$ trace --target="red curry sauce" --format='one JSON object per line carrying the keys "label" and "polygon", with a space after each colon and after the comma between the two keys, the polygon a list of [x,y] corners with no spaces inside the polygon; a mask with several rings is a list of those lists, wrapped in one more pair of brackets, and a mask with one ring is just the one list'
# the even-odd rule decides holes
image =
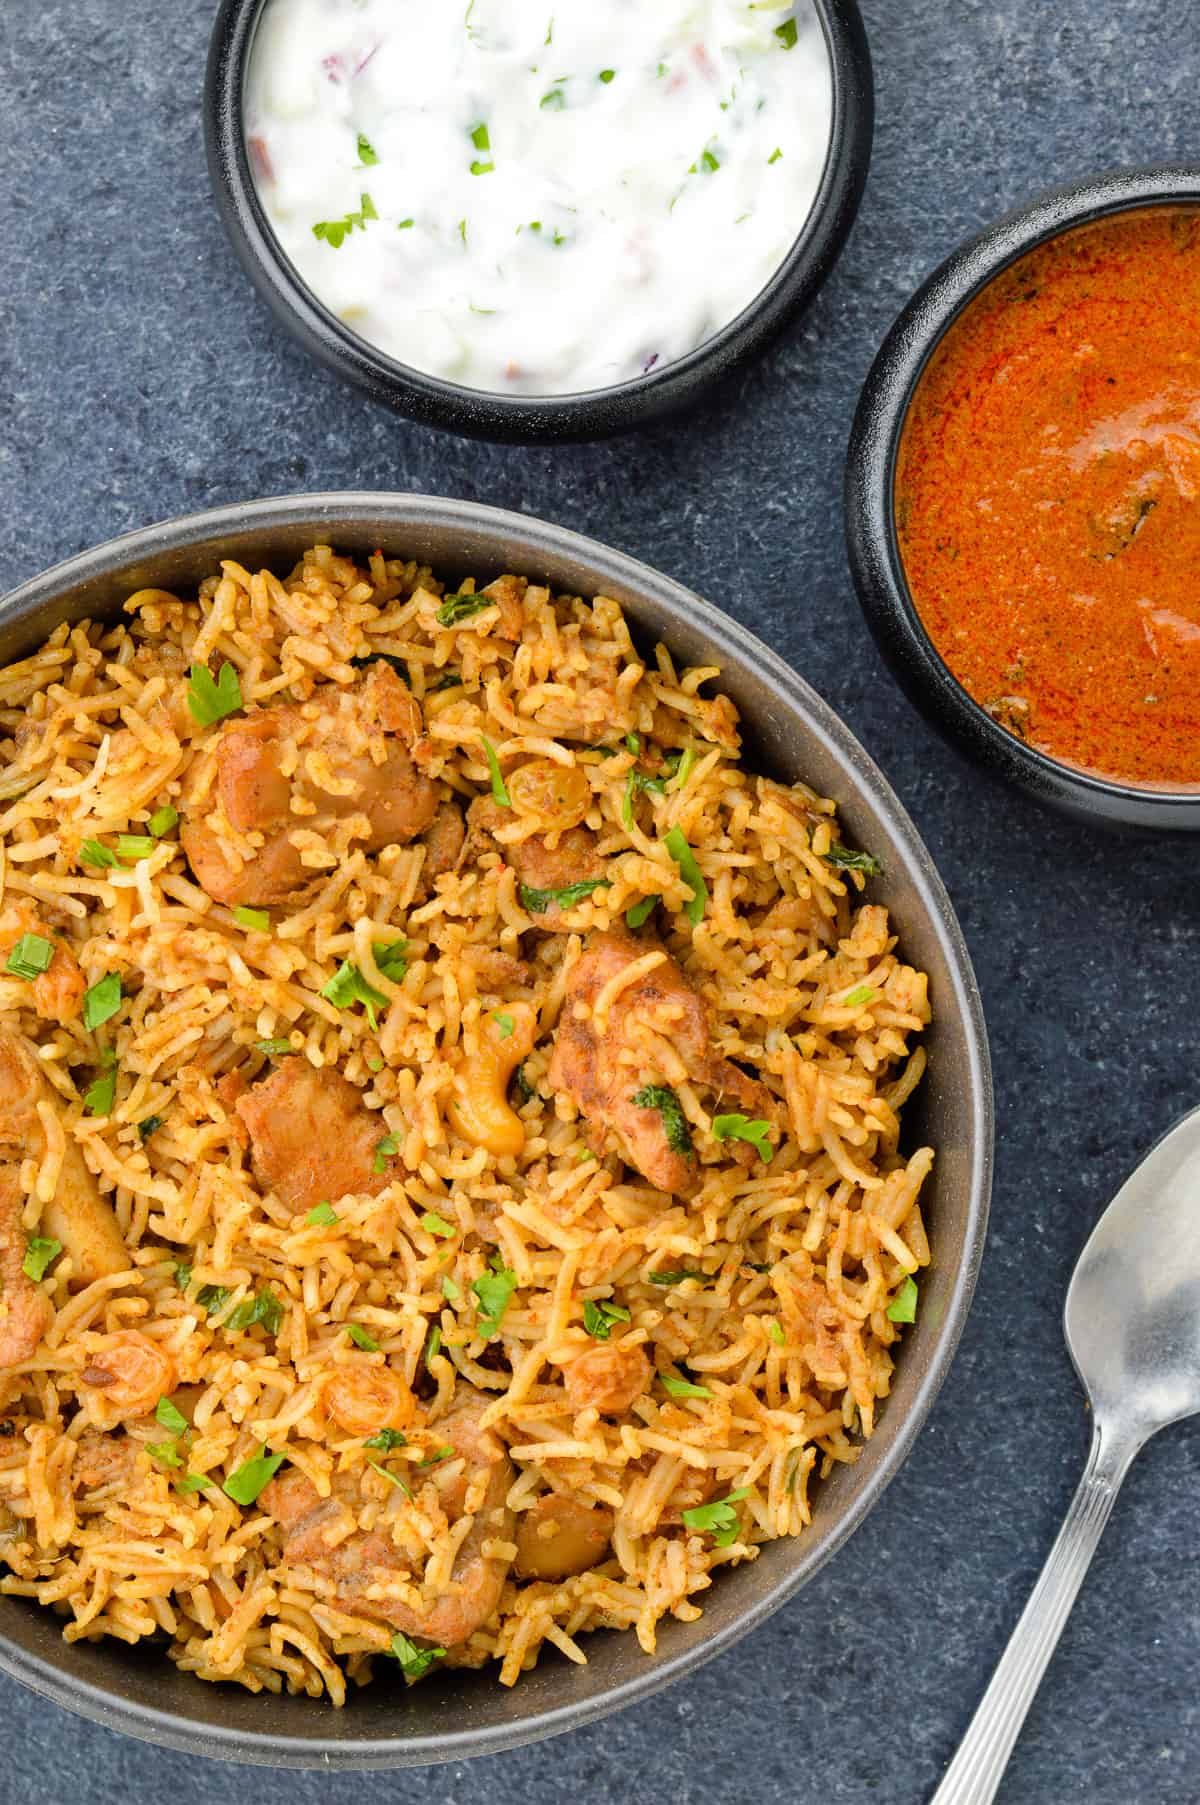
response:
{"label": "red curry sauce", "polygon": [[957,680],[1005,727],[1050,756],[1103,776],[1146,785],[1200,786],[1200,209],[1146,208],[1072,231],[1030,253],[993,282],[948,331],[919,382],[901,440],[895,488],[898,535],[909,588],[926,629]]}

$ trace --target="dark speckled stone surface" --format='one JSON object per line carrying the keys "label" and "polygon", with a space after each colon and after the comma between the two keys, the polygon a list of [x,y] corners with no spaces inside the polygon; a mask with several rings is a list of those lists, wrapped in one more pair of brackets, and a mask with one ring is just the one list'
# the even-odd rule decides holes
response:
{"label": "dark speckled stone surface", "polygon": [[[880,99],[875,164],[860,219],[839,268],[805,322],[732,394],[680,424],[639,438],[558,451],[487,449],[405,425],[337,384],[277,332],[232,260],[207,191],[197,102],[211,8],[194,0],[1,0],[0,518],[0,588],[114,532],[210,503],[299,489],[377,486],[477,497],[557,519],[642,555],[752,624],[811,678],[878,758],[923,829],[959,909],[984,992],[996,1065],[999,1146],[991,1241],[965,1343],[915,1455],[858,1537],[762,1632],[673,1691],[587,1731],[473,1767],[365,1778],[241,1773],[140,1746],[65,1716],[3,1680],[0,1798],[116,1805],[149,1798],[204,1805],[218,1797],[363,1805],[399,1799],[614,1803],[635,1794],[672,1800],[907,1804],[925,1799],[954,1747],[1065,1509],[1086,1452],[1087,1422],[1060,1333],[1060,1305],[1076,1249],[1136,1154],[1200,1094],[1194,1032],[1200,995],[1195,844],[1116,841],[1043,815],[1018,796],[987,786],[916,718],[879,666],[846,577],[840,522],[841,458],[856,393],[877,342],[906,294],[958,239],[1038,188],[1102,166],[1185,157],[1195,146],[1197,25],[1188,0],[866,0]],[[1199,1434],[1185,1426],[1154,1443],[1135,1467],[1004,1784],[1005,1805],[1192,1803],[1200,1796]]]}

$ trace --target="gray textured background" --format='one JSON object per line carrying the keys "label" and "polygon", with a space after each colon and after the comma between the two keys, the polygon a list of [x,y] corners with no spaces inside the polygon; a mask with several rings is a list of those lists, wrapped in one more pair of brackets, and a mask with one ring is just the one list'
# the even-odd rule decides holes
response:
{"label": "gray textured background", "polygon": [[[877,69],[879,116],[872,179],[847,253],[807,319],[733,394],[675,427],[597,447],[524,451],[478,447],[407,425],[359,400],[280,336],[235,266],[207,192],[197,100],[212,7],[193,0],[0,0],[0,407],[0,588],[118,531],[211,503],[306,488],[409,488],[483,499],[554,518],[649,559],[757,627],[838,707],[886,769],[925,834],[958,906],[984,991],[996,1064],[1000,1154],[990,1247],[963,1349],[913,1458],[859,1536],[766,1629],[671,1692],[577,1735],[477,1765],[379,1777],[253,1774],[147,1749],[71,1718],[0,1679],[0,1797],[110,1805],[151,1798],[196,1805],[221,1797],[356,1805],[433,1798],[474,1805],[509,1797],[546,1805],[567,1795],[609,1805],[635,1794],[677,1801],[920,1802],[962,1730],[1065,1508],[1085,1454],[1086,1422],[1059,1330],[1060,1302],[1076,1250],[1134,1155],[1200,1094],[1194,1028],[1200,998],[1194,849],[1184,844],[1121,843],[1058,821],[983,781],[925,728],[883,674],[848,585],[840,532],[840,468],[853,402],[875,346],[908,291],[961,237],[1041,186],[1101,167],[1195,154],[1197,29],[1191,0],[865,0]],[[1134,1470],[1002,1792],[1007,1805],[1116,1804],[1200,1799],[1200,1577],[1195,1502],[1200,1436],[1186,1427],[1153,1444]]]}

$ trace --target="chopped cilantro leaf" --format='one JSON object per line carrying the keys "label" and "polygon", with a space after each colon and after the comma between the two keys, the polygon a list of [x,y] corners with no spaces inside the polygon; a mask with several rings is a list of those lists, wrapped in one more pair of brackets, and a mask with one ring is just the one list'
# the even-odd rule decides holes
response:
{"label": "chopped cilantro leaf", "polygon": [[396,1155],[399,1149],[399,1144],[396,1136],[392,1134],[386,1134],[376,1145],[373,1161],[372,1170],[375,1175],[382,1175],[387,1169],[387,1160]]}
{"label": "chopped cilantro leaf", "polygon": [[391,1639],[391,1652],[399,1662],[406,1679],[411,1682],[419,1680],[436,1661],[444,1657],[448,1651],[441,1647],[420,1647],[401,1632],[396,1632]]}
{"label": "chopped cilantro leaf", "polygon": [[234,1502],[244,1506],[254,1503],[285,1459],[284,1453],[269,1453],[266,1446],[262,1444],[258,1455],[253,1457],[238,1468],[225,1480],[222,1489]]}
{"label": "chopped cilantro leaf", "polygon": [[583,1308],[583,1319],[586,1332],[595,1339],[602,1341],[609,1340],[613,1325],[618,1322],[629,1322],[631,1318],[629,1309],[607,1300],[586,1299]]}
{"label": "chopped cilantro leaf", "polygon": [[222,664],[215,682],[207,665],[197,664],[190,667],[187,701],[192,717],[201,725],[209,725],[241,709],[244,705],[238,673],[232,664],[226,662]]}
{"label": "chopped cilantro leaf", "polygon": [[305,1220],[308,1226],[331,1226],[337,1223],[339,1219],[330,1202],[325,1200],[320,1202],[307,1213]]}
{"label": "chopped cilantro leaf", "polygon": [[190,1427],[188,1421],[168,1396],[162,1396],[159,1401],[154,1414],[158,1423],[171,1434],[176,1437],[184,1435]]}
{"label": "chopped cilantro leaf", "polygon": [[483,1339],[489,1340],[497,1333],[517,1285],[517,1274],[504,1266],[499,1255],[494,1255],[491,1268],[472,1283],[471,1288],[477,1299],[477,1327]]}
{"label": "chopped cilantro leaf", "polygon": [[663,1085],[647,1085],[631,1096],[630,1101],[640,1108],[657,1110],[662,1118],[665,1137],[670,1151],[689,1157],[693,1152],[693,1144],[687,1121],[675,1091],[670,1087]]}
{"label": "chopped cilantro leaf", "polygon": [[866,851],[853,851],[834,841],[823,855],[824,861],[835,868],[861,872],[868,875],[881,875],[883,868],[876,856]]}
{"label": "chopped cilantro leaf", "polygon": [[268,1287],[254,1297],[243,1299],[228,1318],[225,1327],[231,1331],[245,1330],[257,1324],[262,1325],[271,1336],[277,1335],[283,1316],[283,1303]]}
{"label": "chopped cilantro leaf", "polygon": [[426,1212],[420,1219],[420,1226],[427,1232],[439,1238],[453,1238],[457,1232],[456,1226],[435,1212]]}
{"label": "chopped cilantro leaf", "polygon": [[445,597],[436,612],[436,619],[441,626],[451,626],[471,617],[489,607],[494,605],[494,599],[484,595],[458,592]]}
{"label": "chopped cilantro leaf", "polygon": [[763,1162],[769,1162],[774,1152],[769,1137],[770,1124],[764,1119],[751,1120],[739,1112],[717,1115],[713,1118],[712,1129],[714,1135],[718,1140],[735,1139],[753,1144]]}
{"label": "chopped cilantro leaf", "polygon": [[596,888],[609,886],[609,879],[584,880],[561,889],[536,889],[523,883],[518,886],[519,899],[523,908],[531,914],[543,913],[554,904],[560,909],[568,909],[590,895]]}

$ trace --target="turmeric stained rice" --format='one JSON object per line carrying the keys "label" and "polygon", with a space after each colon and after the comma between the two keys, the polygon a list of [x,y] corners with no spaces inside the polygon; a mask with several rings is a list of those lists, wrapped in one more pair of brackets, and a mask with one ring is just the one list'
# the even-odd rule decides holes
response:
{"label": "turmeric stained rice", "polygon": [[808,1525],[811,1483],[870,1436],[930,1252],[918,1199],[933,1151],[899,1152],[900,1109],[922,1075],[927,979],[900,959],[885,909],[868,899],[872,855],[843,845],[833,802],[742,768],[737,716],[714,667],[677,670],[666,647],[642,657],[614,600],[561,597],[511,575],[447,592],[428,570],[376,553],[362,565],[317,545],[285,580],[226,562],[192,600],[152,589],[130,596],[119,623],[62,624],[34,654],[0,672],[0,1556],[3,1588],[58,1610],[68,1639],[158,1637],[173,1662],[202,1678],[342,1700],[382,1662],[413,1681],[433,1667],[495,1663],[511,1685],[548,1644],[583,1663],[588,1630],[628,1627],[650,1654],[661,1618],[695,1619],[714,1571]]}

